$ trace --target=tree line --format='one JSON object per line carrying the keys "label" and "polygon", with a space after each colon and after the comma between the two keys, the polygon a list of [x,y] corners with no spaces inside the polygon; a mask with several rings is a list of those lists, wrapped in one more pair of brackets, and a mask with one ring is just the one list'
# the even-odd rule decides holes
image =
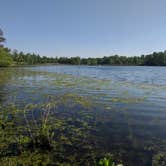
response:
{"label": "tree line", "polygon": [[151,54],[138,56],[131,57],[115,55],[106,57],[107,56],[100,58],[90,58],[70,57],[72,58],[66,57],[51,57],[41,56],[38,54],[32,53],[28,53],[20,52],[16,50],[11,50],[8,48],[4,47],[2,43],[5,41],[2,30],[0,30],[0,66],[7,66],[12,64],[21,65],[29,64],[27,65],[44,64],[48,63],[53,64],[61,64],[80,65],[135,65],[142,66],[166,66],[166,51],[162,52],[155,52]]}
{"label": "tree line", "polygon": [[89,58],[71,57],[72,58],[66,57],[47,57],[45,56],[41,57],[40,55],[36,54],[33,53],[33,54],[28,53],[26,54],[22,52],[12,51],[14,52],[9,52],[14,62],[18,64],[44,64],[48,63],[59,64],[80,65],[125,65],[152,66],[166,66],[166,51],[162,52],[155,52],[151,54],[147,55],[136,56],[132,57],[120,56],[117,55],[99,58]]}

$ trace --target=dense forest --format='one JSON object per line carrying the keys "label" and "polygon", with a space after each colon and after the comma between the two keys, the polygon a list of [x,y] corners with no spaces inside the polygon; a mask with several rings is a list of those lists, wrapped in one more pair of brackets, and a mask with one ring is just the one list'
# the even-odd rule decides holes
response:
{"label": "dense forest", "polygon": [[14,52],[9,52],[9,53],[14,61],[15,62],[18,64],[42,64],[47,63],[62,64],[81,65],[138,65],[157,66],[166,66],[166,51],[162,52],[155,52],[151,54],[147,55],[137,56],[132,57],[120,56],[116,55],[107,57],[99,58],[87,58],[73,57],[69,58],[67,57],[63,57],[57,58],[59,57],[52,58],[54,57],[48,57],[44,56],[42,57],[33,53],[34,54],[26,54],[22,52],[12,51]]}
{"label": "dense forest", "polygon": [[26,55],[25,53],[16,51],[16,50],[11,52],[10,50],[6,48],[5,51],[9,53],[15,63],[20,64],[40,64],[49,63],[60,64],[64,64],[81,65],[79,64],[86,65],[138,65],[157,66],[166,66],[166,51],[162,52],[155,52],[151,54],[147,55],[136,56],[132,57],[120,56],[116,55],[107,57],[99,58],[85,58],[75,57],[67,58],[69,57],[64,57],[56,58],[58,57],[52,58],[54,57],[48,57],[44,56],[42,57],[38,55],[33,53],[34,54],[27,53]]}
{"label": "dense forest", "polygon": [[28,64],[26,65],[43,64],[49,63],[56,64],[62,64],[81,65],[126,65],[155,66],[166,66],[166,51],[162,52],[155,52],[151,54],[147,55],[136,56],[132,57],[122,56],[115,55],[101,58],[90,58],[70,57],[72,58],[64,57],[47,57],[45,56],[41,57],[40,55],[33,53],[28,53],[20,52],[16,50],[10,50],[9,48],[5,48],[2,43],[5,41],[2,30],[0,30],[0,66],[7,66],[12,64],[17,65],[23,65]]}

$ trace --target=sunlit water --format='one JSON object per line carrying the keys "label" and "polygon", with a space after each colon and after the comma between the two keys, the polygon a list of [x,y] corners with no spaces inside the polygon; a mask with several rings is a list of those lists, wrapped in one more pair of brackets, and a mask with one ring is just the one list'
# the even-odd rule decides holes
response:
{"label": "sunlit water", "polygon": [[[57,98],[64,95],[68,95],[68,98],[75,96],[80,96],[90,102],[90,106],[86,106],[86,101],[84,107],[75,106],[61,104],[58,109],[66,109],[69,117],[74,109],[80,111],[91,111],[91,118],[96,121],[95,126],[92,122],[88,124],[93,126],[94,130],[90,133],[92,137],[91,139],[95,142],[94,149],[102,153],[110,152],[116,155],[129,165],[150,165],[152,160],[153,155],[166,150],[166,67],[138,67],[96,66],[37,66],[35,67],[14,68],[2,69],[0,71],[0,101],[2,105],[6,105],[11,102],[15,103],[20,107],[22,107],[29,103],[40,103],[48,101],[48,96],[54,96]],[[76,116],[82,116],[82,114],[78,115]]]}

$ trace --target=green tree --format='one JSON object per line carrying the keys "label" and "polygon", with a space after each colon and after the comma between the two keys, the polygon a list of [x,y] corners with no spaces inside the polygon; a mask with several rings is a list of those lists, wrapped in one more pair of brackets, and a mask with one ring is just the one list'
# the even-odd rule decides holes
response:
{"label": "green tree", "polygon": [[0,47],[0,67],[5,67],[11,65],[12,63],[13,62],[9,52],[7,51],[2,47]]}
{"label": "green tree", "polygon": [[5,38],[3,36],[3,32],[0,28],[0,44],[1,48],[3,45],[2,44],[5,40]]}
{"label": "green tree", "polygon": [[4,48],[2,43],[6,40],[5,39],[3,36],[3,32],[0,28],[0,67],[4,67],[8,66],[12,64],[12,59],[10,55],[10,49],[6,48]]}

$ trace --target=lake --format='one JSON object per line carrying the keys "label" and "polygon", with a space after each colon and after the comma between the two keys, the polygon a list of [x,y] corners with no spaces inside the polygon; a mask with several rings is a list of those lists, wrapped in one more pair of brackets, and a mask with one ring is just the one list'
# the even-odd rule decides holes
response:
{"label": "lake", "polygon": [[[75,160],[76,165],[84,165],[83,163],[103,156],[108,153],[112,154],[117,161],[123,163],[128,166],[147,166],[152,165],[152,162],[158,155],[166,152],[166,67],[120,66],[77,66],[58,65],[54,66],[35,66],[27,67],[5,68],[0,68],[0,110],[12,103],[19,109],[24,109],[28,105],[32,104],[39,107],[34,109],[28,108],[27,118],[38,122],[39,118],[43,111],[41,105],[46,103],[52,103],[57,105],[51,107],[51,113],[50,122],[54,123],[56,133],[54,137],[57,143],[57,150],[55,156],[59,162],[63,160],[71,163]],[[23,121],[24,117],[20,116],[20,121]],[[63,156],[58,155],[63,153]]]}

